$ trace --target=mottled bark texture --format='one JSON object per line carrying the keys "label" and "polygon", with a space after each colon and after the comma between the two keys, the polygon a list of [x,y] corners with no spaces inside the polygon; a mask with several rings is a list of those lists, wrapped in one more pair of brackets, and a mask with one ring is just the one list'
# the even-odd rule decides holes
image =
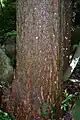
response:
{"label": "mottled bark texture", "polygon": [[[66,18],[66,16],[68,20],[68,16],[64,15],[65,11],[65,7],[64,2],[63,2],[56,0],[17,0],[17,38],[16,43],[17,57],[16,74],[16,78],[14,81],[13,86],[13,90],[12,105],[13,115],[14,113],[17,119],[18,120],[31,120],[35,119],[36,120],[36,115],[38,119],[42,120],[42,118],[40,118],[40,112],[43,111],[49,111],[51,110],[50,105],[55,102],[57,97],[60,92],[61,88],[61,82],[63,74],[64,58],[64,56],[66,52],[64,53],[63,49],[64,47],[64,41],[68,50],[67,54],[68,56],[69,52],[68,48],[70,48],[70,38],[64,39],[64,34],[66,34],[66,28],[69,34],[67,35],[70,36],[70,31],[68,26],[70,21],[64,22]],[[45,118],[46,120],[50,119],[49,118],[48,114]],[[46,105],[47,106],[46,110],[44,110]]]}

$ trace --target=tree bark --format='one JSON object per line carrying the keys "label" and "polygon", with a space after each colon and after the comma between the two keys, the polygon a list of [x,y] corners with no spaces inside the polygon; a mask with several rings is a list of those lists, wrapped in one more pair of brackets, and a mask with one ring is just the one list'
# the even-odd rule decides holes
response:
{"label": "tree bark", "polygon": [[[51,104],[55,103],[58,95],[60,94],[61,86],[61,82],[63,75],[63,68],[64,64],[63,63],[64,61],[63,56],[64,58],[64,53],[62,49],[63,46],[62,41],[64,42],[63,30],[61,34],[61,28],[63,29],[62,23],[60,23],[61,16],[63,20],[64,15],[61,10],[59,12],[60,7],[63,8],[60,5],[60,1],[56,0],[17,0],[17,38],[16,42],[17,58],[16,73],[16,77],[13,83],[13,89],[12,108],[13,112],[16,117],[17,120],[29,120],[36,119],[36,115],[40,120],[44,118],[47,120],[49,119],[49,114],[48,114],[51,110]],[[41,117],[41,112],[45,112],[48,111],[45,117],[43,114]],[[61,5],[65,6],[62,2]]]}

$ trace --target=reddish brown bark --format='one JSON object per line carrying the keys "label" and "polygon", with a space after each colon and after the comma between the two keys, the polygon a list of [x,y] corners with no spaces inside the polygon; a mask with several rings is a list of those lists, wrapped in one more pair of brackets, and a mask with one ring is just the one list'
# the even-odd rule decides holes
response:
{"label": "reddish brown bark", "polygon": [[[12,88],[13,88],[13,96],[11,99],[12,107],[11,105],[12,112],[16,117],[17,120],[31,120],[36,116],[41,120],[40,115],[41,108],[43,107],[42,103],[44,103],[48,106],[47,109],[50,113],[51,108],[50,105],[55,102],[57,97],[60,92],[61,88],[61,83],[63,72],[63,59],[64,53],[62,49],[63,46],[62,41],[64,44],[63,30],[61,33],[60,31],[62,27],[62,26],[59,25],[63,23],[60,23],[59,9],[60,5],[59,1],[57,0],[34,0],[36,1],[30,0],[18,0],[17,3],[17,38],[16,45],[17,55],[16,76],[15,80],[14,80]],[[64,16],[62,12],[61,11],[62,16],[62,20]],[[47,114],[46,119],[50,118]],[[62,3],[61,3],[62,6],[64,4]]]}

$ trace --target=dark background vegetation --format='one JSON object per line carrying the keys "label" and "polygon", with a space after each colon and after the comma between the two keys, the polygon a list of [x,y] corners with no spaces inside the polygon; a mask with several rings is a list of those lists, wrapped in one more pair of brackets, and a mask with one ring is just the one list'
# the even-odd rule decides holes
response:
{"label": "dark background vegetation", "polygon": [[6,6],[3,7],[1,3],[0,6],[0,43],[3,49],[5,49],[5,51],[7,55],[11,60],[11,63],[14,68],[15,66],[15,60],[16,62],[15,53],[15,49],[16,35],[16,31],[15,33],[16,29],[16,1],[14,0],[7,0],[7,3],[5,0],[4,5]]}

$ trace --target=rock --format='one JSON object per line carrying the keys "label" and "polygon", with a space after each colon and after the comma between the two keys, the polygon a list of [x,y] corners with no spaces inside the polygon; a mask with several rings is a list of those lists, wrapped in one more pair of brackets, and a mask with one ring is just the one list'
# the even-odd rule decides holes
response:
{"label": "rock", "polygon": [[10,63],[10,60],[2,49],[0,47],[0,85],[5,86],[9,85],[11,83],[12,79],[11,80],[13,73],[13,68]]}
{"label": "rock", "polygon": [[12,66],[15,67],[16,61],[15,48],[15,46],[10,44],[9,45],[5,45],[5,51],[6,55],[10,58]]}
{"label": "rock", "polygon": [[12,66],[15,68],[16,60],[16,47],[15,49],[16,43],[15,45],[16,38],[15,37],[11,37],[11,38],[6,40],[3,45],[2,47],[8,57],[10,58]]}

